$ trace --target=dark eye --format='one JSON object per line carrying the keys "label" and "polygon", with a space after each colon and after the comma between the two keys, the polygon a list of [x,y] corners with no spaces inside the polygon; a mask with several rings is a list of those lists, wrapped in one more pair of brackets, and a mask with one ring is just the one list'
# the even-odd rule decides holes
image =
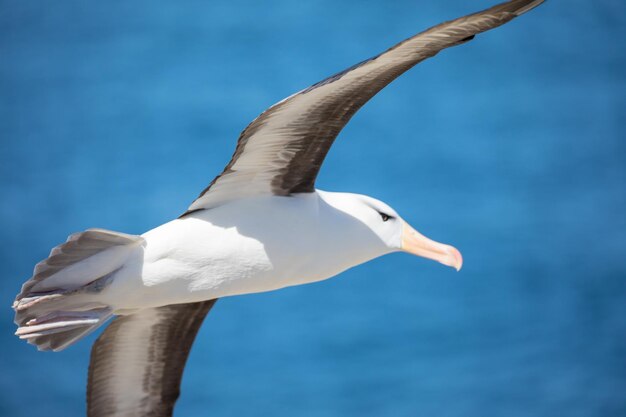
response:
{"label": "dark eye", "polygon": [[384,223],[385,222],[386,222],[392,218],[392,217],[382,212],[379,212],[380,215]]}

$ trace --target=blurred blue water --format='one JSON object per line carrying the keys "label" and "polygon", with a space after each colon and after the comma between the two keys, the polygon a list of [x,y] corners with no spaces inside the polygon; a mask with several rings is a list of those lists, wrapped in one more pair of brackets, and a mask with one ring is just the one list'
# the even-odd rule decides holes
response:
{"label": "blurred blue water", "polygon": [[[549,2],[529,15],[417,67],[376,97],[353,119],[331,151],[317,184],[322,189],[368,193],[389,203],[427,236],[457,245],[465,255],[465,269],[459,274],[429,262],[398,254],[379,259],[326,282],[270,293],[221,300],[204,325],[190,359],[177,412],[178,416],[586,416],[626,416],[626,49],[626,7],[618,0]],[[76,416],[84,414],[84,388],[89,348],[95,336],[60,354],[40,353],[14,338],[10,303],[34,265],[71,232],[97,226],[138,234],[179,215],[228,161],[239,131],[267,106],[430,25],[491,5],[491,1],[342,1],[319,0],[260,2],[248,0],[201,2],[121,1],[0,2],[0,207],[0,300],[5,307],[0,318],[0,416]]]}

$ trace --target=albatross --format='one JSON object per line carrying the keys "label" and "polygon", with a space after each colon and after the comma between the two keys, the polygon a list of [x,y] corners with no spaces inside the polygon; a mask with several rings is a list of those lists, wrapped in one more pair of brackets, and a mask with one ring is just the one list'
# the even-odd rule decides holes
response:
{"label": "albatross", "polygon": [[318,171],[335,138],[359,108],[402,73],[444,49],[471,41],[475,35],[500,26],[541,4],[544,0],[511,0],[480,12],[441,24],[396,44],[385,52],[331,76],[271,106],[247,126],[238,139],[234,154],[224,169],[181,216],[139,236],[95,228],[70,235],[66,242],[52,249],[48,258],[36,264],[32,278],[25,282],[13,305],[18,336],[42,350],[61,351],[114,318],[93,345],[88,373],[87,412],[89,417],[170,416],[178,397],[184,366],[200,325],[218,298],[267,291],[328,279],[345,270],[391,252],[404,251],[460,270],[463,260],[456,248],[428,239],[413,228],[390,206],[369,196],[350,193],[321,191],[314,187]]}

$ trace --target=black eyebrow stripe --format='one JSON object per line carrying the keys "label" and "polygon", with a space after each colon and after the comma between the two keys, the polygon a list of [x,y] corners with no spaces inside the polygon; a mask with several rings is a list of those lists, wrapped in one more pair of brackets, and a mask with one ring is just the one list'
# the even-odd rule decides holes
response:
{"label": "black eyebrow stripe", "polygon": [[396,217],[396,216],[383,212],[377,209],[372,207],[379,215],[383,216],[383,215],[388,217],[390,219],[395,219]]}

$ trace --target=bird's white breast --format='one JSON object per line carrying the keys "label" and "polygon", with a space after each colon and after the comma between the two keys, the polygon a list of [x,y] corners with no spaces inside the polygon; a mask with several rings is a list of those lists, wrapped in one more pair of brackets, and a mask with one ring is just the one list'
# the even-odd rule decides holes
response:
{"label": "bird's white breast", "polygon": [[144,234],[146,242],[142,253],[137,255],[134,268],[127,268],[127,273],[116,277],[118,293],[140,295],[139,299],[132,299],[116,294],[119,308],[136,308],[197,301],[233,295],[273,290],[278,288],[326,279],[348,268],[371,258],[358,249],[363,239],[358,236],[361,225],[326,203],[318,192],[288,197],[267,196],[237,201],[169,222]]}

